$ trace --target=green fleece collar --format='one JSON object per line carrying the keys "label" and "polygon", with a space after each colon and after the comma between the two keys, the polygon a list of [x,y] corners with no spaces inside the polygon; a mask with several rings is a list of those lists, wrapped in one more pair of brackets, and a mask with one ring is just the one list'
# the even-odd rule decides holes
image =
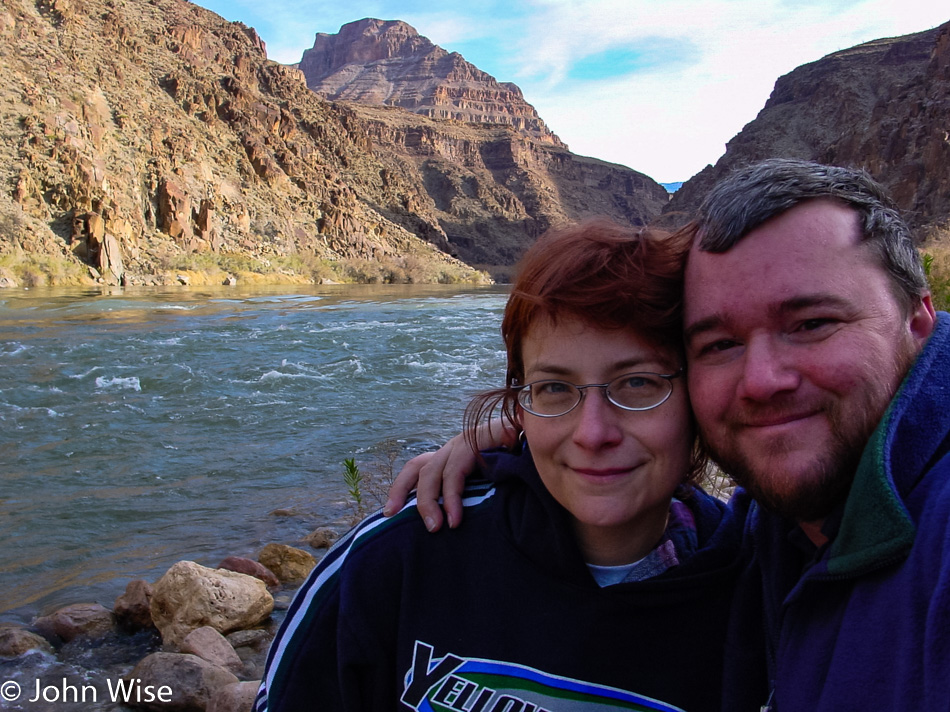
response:
{"label": "green fleece collar", "polygon": [[840,529],[830,548],[828,562],[828,572],[835,575],[858,575],[905,557],[914,542],[916,528],[909,514],[897,494],[886,467],[885,446],[894,410],[893,403],[872,435],[863,453],[849,494],[846,501]]}

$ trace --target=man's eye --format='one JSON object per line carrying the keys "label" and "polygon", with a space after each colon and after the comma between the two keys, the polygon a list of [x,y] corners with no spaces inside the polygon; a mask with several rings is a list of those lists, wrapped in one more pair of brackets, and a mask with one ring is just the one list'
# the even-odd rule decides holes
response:
{"label": "man's eye", "polygon": [[723,339],[714,341],[702,347],[700,351],[701,354],[710,354],[721,353],[737,346],[738,342],[727,339]]}
{"label": "man's eye", "polygon": [[803,321],[799,326],[799,329],[803,331],[813,331],[827,325],[833,323],[833,320],[828,318],[815,318]]}

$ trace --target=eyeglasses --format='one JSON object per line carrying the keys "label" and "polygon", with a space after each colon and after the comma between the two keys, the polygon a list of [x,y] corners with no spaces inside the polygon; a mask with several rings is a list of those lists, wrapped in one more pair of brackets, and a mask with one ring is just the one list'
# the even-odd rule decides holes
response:
{"label": "eyeglasses", "polygon": [[681,368],[672,374],[662,374],[643,372],[625,374],[603,384],[576,385],[562,380],[540,380],[518,388],[517,400],[525,411],[539,417],[559,417],[570,412],[580,404],[586,389],[601,388],[608,401],[619,408],[629,411],[642,411],[654,408],[665,402],[672,395],[673,385],[672,380],[682,375],[685,370]]}

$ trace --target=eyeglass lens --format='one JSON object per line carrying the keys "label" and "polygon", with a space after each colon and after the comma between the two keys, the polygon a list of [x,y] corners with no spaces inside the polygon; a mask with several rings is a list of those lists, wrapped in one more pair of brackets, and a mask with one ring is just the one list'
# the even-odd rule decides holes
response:
{"label": "eyeglass lens", "polygon": [[[672,386],[670,380],[657,374],[645,373],[635,373],[621,376],[607,384],[607,398],[621,408],[633,410],[647,410],[660,404],[671,394]],[[519,394],[519,401],[526,410],[537,415],[553,416],[565,414],[574,408],[582,398],[582,388],[604,386],[577,386],[565,381],[547,380],[528,384]]]}

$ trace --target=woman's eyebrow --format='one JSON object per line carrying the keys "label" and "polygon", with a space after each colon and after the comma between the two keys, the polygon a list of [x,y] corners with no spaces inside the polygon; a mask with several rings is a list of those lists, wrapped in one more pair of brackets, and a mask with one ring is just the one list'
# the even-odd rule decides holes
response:
{"label": "woman's eyebrow", "polygon": [[[644,367],[644,364],[653,363],[658,363],[662,361],[659,356],[653,357],[638,356],[616,362],[609,365],[609,370],[614,371],[635,371]],[[547,374],[562,376],[569,376],[575,371],[571,368],[552,363],[539,363],[526,366],[526,372],[541,372]]]}

